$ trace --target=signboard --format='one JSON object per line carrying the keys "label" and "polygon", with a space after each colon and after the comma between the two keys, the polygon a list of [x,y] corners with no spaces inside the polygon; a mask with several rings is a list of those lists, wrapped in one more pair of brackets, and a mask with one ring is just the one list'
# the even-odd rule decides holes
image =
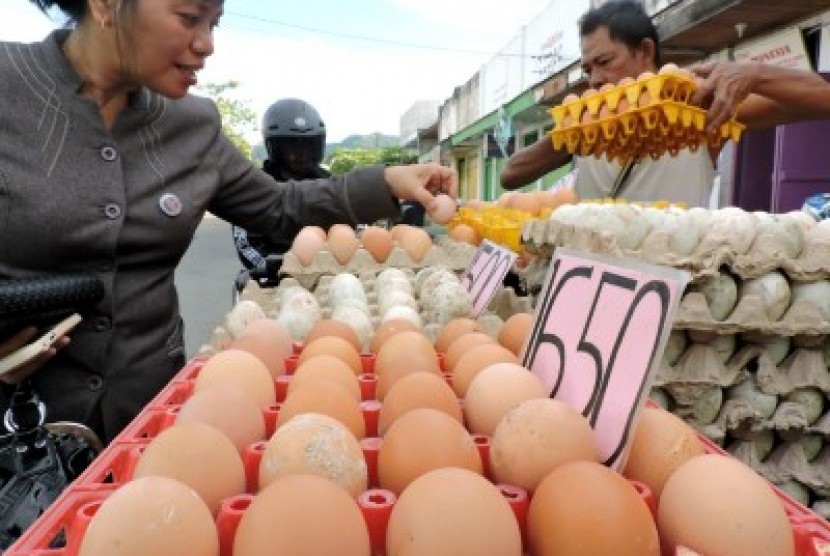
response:
{"label": "signboard", "polygon": [[594,429],[602,462],[615,469],[621,469],[625,462],[632,423],[645,403],[669,333],[678,301],[689,279],[688,272],[558,248],[552,260],[546,281],[538,297],[533,329],[523,352],[523,365],[540,378],[550,392],[550,397],[563,401],[583,414]]}
{"label": "signboard", "polygon": [[813,71],[806,50],[801,32],[796,26],[772,35],[763,39],[736,48],[734,54],[736,61],[752,61],[784,67]]}
{"label": "signboard", "polygon": [[473,306],[470,316],[474,318],[478,317],[489,304],[495,294],[502,286],[503,280],[507,273],[513,265],[517,258],[517,254],[510,250],[502,247],[485,238],[481,243],[468,268],[462,278],[462,285],[470,294]]}

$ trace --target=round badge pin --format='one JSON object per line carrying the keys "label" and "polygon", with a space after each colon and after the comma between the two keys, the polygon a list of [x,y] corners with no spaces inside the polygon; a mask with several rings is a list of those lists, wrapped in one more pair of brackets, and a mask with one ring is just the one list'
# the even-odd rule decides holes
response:
{"label": "round badge pin", "polygon": [[180,214],[182,210],[182,204],[179,198],[175,194],[169,193],[165,193],[160,197],[159,202],[160,209],[168,216],[174,217]]}

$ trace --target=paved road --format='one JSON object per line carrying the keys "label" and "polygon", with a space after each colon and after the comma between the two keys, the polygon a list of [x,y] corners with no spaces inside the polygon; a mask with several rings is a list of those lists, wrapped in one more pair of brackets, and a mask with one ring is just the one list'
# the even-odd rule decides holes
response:
{"label": "paved road", "polygon": [[180,307],[185,323],[185,347],[189,357],[195,354],[201,345],[208,342],[215,327],[223,321],[231,306],[233,281],[241,265],[236,255],[231,236],[230,225],[220,219],[208,216],[202,222],[196,233],[194,240],[176,272],[176,280],[179,296]]}

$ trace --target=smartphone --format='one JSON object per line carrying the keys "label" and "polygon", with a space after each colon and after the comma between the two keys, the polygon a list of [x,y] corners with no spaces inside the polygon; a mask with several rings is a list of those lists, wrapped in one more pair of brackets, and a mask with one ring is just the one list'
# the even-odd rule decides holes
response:
{"label": "smartphone", "polygon": [[57,324],[35,341],[22,347],[8,355],[0,359],[0,374],[4,374],[34,359],[47,351],[58,339],[67,334],[82,320],[81,316],[76,313],[64,319]]}

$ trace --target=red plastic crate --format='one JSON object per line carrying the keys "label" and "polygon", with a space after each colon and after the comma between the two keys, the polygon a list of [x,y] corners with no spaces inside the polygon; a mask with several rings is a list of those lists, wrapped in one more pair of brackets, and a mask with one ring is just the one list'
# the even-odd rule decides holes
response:
{"label": "red plastic crate", "polygon": [[[75,556],[86,525],[101,501],[120,485],[129,480],[141,449],[154,437],[174,422],[177,409],[193,393],[193,382],[204,362],[202,357],[190,361],[176,376],[90,466],[24,534],[4,556]],[[366,373],[361,382],[363,397],[362,407],[369,437],[361,440],[369,474],[369,489],[359,497],[358,502],[367,524],[374,554],[383,555],[386,524],[396,499],[393,493],[377,488],[377,458],[382,440],[375,437],[381,404],[374,399],[373,359],[364,359]],[[830,524],[776,487],[771,485],[783,503],[793,525],[797,556],[830,556]],[[259,442],[250,446],[243,455],[248,481],[248,493],[224,501],[217,520],[222,556],[230,556],[233,539],[239,520],[252,499],[258,475],[258,466],[266,442]],[[525,539],[529,497],[522,489],[508,485],[497,485],[513,509]],[[477,434],[474,439],[479,449],[485,473],[489,477],[489,438]],[[652,512],[656,513],[656,502],[645,484],[633,483]],[[273,433],[279,409],[278,405],[265,410],[268,435]],[[703,436],[697,435],[708,453],[729,454]],[[681,548],[675,556],[694,556],[694,552]],[[277,393],[282,390],[277,382]]]}

